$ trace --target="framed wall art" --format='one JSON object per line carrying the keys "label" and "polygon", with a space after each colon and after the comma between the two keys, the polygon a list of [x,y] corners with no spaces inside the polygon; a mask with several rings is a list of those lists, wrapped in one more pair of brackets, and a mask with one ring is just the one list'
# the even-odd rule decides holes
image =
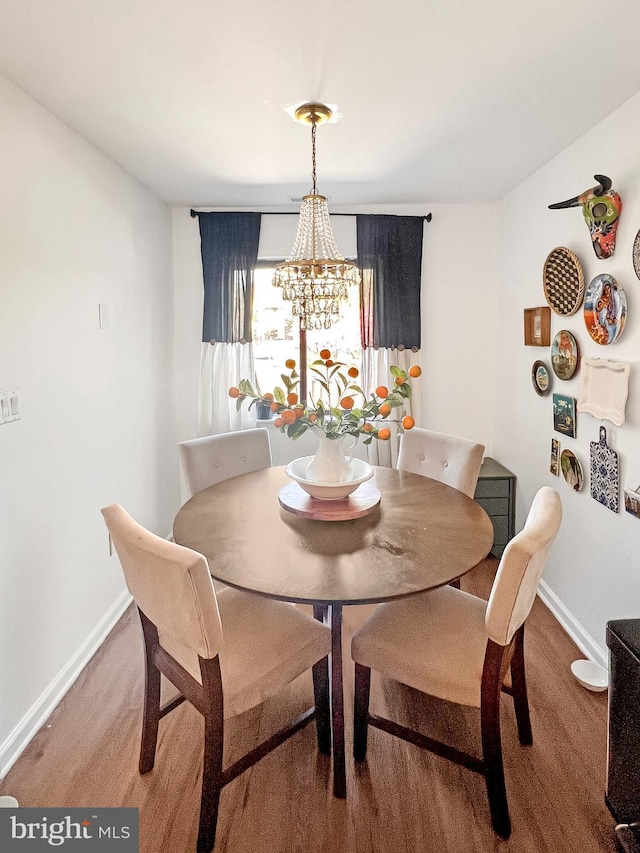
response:
{"label": "framed wall art", "polygon": [[625,511],[640,519],[640,485],[637,490],[626,489],[624,490],[625,502]]}
{"label": "framed wall art", "polygon": [[524,343],[528,346],[549,346],[550,342],[550,309],[544,305],[540,307],[524,309]]}
{"label": "framed wall art", "polygon": [[572,333],[566,330],[561,330],[556,335],[553,340],[551,347],[551,362],[554,373],[562,380],[568,380],[574,375],[577,369],[579,360],[579,351],[577,342]]}
{"label": "framed wall art", "polygon": [[535,390],[538,395],[543,396],[547,394],[551,386],[549,372],[546,365],[540,360],[538,360],[533,363],[531,374],[532,382]]}
{"label": "framed wall art", "polygon": [[559,472],[559,464],[560,444],[558,440],[552,437],[551,444],[550,469],[550,473],[554,475],[554,476],[558,476]]}
{"label": "framed wall art", "polygon": [[576,428],[575,399],[567,396],[553,393],[553,407],[554,429],[564,435],[572,438],[576,438]]}

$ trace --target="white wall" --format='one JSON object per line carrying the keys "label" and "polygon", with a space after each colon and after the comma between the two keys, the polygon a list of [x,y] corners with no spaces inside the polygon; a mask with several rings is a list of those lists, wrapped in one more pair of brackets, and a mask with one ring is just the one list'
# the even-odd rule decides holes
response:
{"label": "white wall", "polygon": [[[458,434],[485,444],[487,456],[491,454],[495,388],[498,205],[441,206],[391,205],[382,207],[366,206],[349,208],[349,213],[388,213],[421,216],[431,211],[434,219],[424,229],[422,312],[422,360],[424,371],[422,382],[422,424],[427,427]],[[187,208],[173,210],[174,268],[176,296],[176,353],[178,384],[178,431],[181,441],[197,434],[197,392],[200,357],[203,289],[198,220],[191,218]],[[290,252],[294,240],[298,216],[263,216],[259,252],[261,257],[282,258]],[[355,218],[341,216],[331,219],[337,244],[344,256],[356,256]],[[333,212],[342,212],[339,207],[331,207]]]}
{"label": "white wall", "polygon": [[[107,535],[99,508],[117,500],[145,524],[166,536],[179,499],[173,412],[173,296],[171,274],[171,218],[166,206],[12,85],[0,78],[0,356],[0,386],[21,388],[22,420],[0,426],[0,776],[57,695],[63,690],[124,603],[124,585],[117,559],[108,557]],[[98,303],[109,304],[110,329],[98,328]]]}
{"label": "white wall", "polygon": [[[585,649],[601,659],[605,657],[605,626],[608,619],[640,616],[640,521],[623,510],[616,515],[591,498],[589,490],[589,442],[597,440],[600,423],[606,427],[610,446],[620,454],[621,486],[636,488],[640,482],[640,315],[639,283],[632,268],[632,243],[640,225],[640,154],[637,143],[640,126],[640,98],[639,94],[508,195],[502,205],[501,274],[497,370],[500,400],[496,409],[495,444],[497,457],[518,476],[518,526],[522,523],[535,491],[542,485],[556,486],[562,497],[565,518],[544,577],[547,599],[572,626]],[[582,261],[586,285],[600,272],[611,273],[625,291],[629,308],[626,326],[621,338],[608,347],[598,346],[587,334],[581,310],[570,318],[552,314],[552,338],[561,329],[569,329],[578,341],[582,356],[632,362],[627,421],[621,428],[578,412],[576,440],[565,438],[552,429],[552,392],[578,397],[580,372],[567,382],[553,377],[553,390],[545,397],[536,396],[529,378],[533,361],[541,357],[550,367],[550,349],[523,346],[523,308],[546,305],[542,288],[542,271],[545,258],[554,247],[563,245],[574,251]],[[623,201],[615,255],[609,260],[597,260],[580,209],[549,211],[547,205],[576,195],[594,184],[595,172],[610,176]],[[550,443],[553,436],[578,456],[587,478],[581,494],[572,492],[562,478],[549,474]]]}

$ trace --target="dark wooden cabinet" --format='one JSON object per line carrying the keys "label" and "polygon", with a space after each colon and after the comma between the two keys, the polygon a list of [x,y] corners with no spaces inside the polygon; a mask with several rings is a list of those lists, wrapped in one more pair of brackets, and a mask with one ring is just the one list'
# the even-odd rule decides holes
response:
{"label": "dark wooden cabinet", "polygon": [[482,465],[474,497],[477,502],[483,507],[491,519],[494,529],[494,542],[492,553],[497,557],[501,556],[506,545],[515,533],[515,484],[516,478],[514,474],[490,457],[486,457]]}

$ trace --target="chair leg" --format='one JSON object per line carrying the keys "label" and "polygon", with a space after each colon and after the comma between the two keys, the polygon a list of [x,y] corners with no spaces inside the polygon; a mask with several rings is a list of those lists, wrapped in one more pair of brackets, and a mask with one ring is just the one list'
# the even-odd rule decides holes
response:
{"label": "chair leg", "polygon": [[331,753],[331,715],[329,681],[329,662],[327,656],[312,666],[314,695],[316,714],[317,741],[319,751],[327,755]]}
{"label": "chair leg", "polygon": [[145,686],[141,745],[139,763],[139,773],[144,774],[150,772],[154,765],[160,715],[161,674],[153,660],[153,648],[158,642],[158,634],[156,626],[139,610],[144,636],[145,658]]}
{"label": "chair leg", "polygon": [[204,699],[204,747],[202,789],[197,846],[197,853],[211,853],[215,843],[219,803],[222,786],[223,743],[224,725],[221,677],[218,658],[200,660]]}
{"label": "chair leg", "polygon": [[525,672],[524,655],[524,624],[518,631],[514,638],[514,652],[511,664],[511,672],[514,706],[520,743],[524,745],[529,745],[533,743]]}
{"label": "chair leg", "polygon": [[503,838],[508,838],[511,832],[511,825],[508,807],[503,764],[500,725],[500,698],[506,648],[489,641],[483,674],[481,700],[481,726],[484,772],[493,827],[497,834]]}
{"label": "chair leg", "polygon": [[361,762],[366,756],[367,746],[371,672],[370,668],[355,663],[355,686],[354,709],[354,759]]}

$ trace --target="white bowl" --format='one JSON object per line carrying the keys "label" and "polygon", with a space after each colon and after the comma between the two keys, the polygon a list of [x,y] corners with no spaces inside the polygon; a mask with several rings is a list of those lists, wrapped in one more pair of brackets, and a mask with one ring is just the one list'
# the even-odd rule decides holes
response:
{"label": "white bowl", "polygon": [[18,801],[14,797],[8,796],[0,796],[0,808],[6,807],[7,808],[18,808]]}
{"label": "white bowl", "polygon": [[305,478],[306,467],[313,457],[307,456],[292,461],[285,469],[285,473],[292,479],[306,492],[315,498],[328,501],[343,499],[356,490],[360,484],[370,479],[374,472],[372,467],[364,461],[357,458],[351,460],[352,479],[338,483],[330,483],[311,481]]}
{"label": "white bowl", "polygon": [[574,676],[581,685],[587,689],[596,692],[604,692],[608,687],[608,672],[606,668],[595,662],[584,659],[574,661],[571,665],[571,670]]}

